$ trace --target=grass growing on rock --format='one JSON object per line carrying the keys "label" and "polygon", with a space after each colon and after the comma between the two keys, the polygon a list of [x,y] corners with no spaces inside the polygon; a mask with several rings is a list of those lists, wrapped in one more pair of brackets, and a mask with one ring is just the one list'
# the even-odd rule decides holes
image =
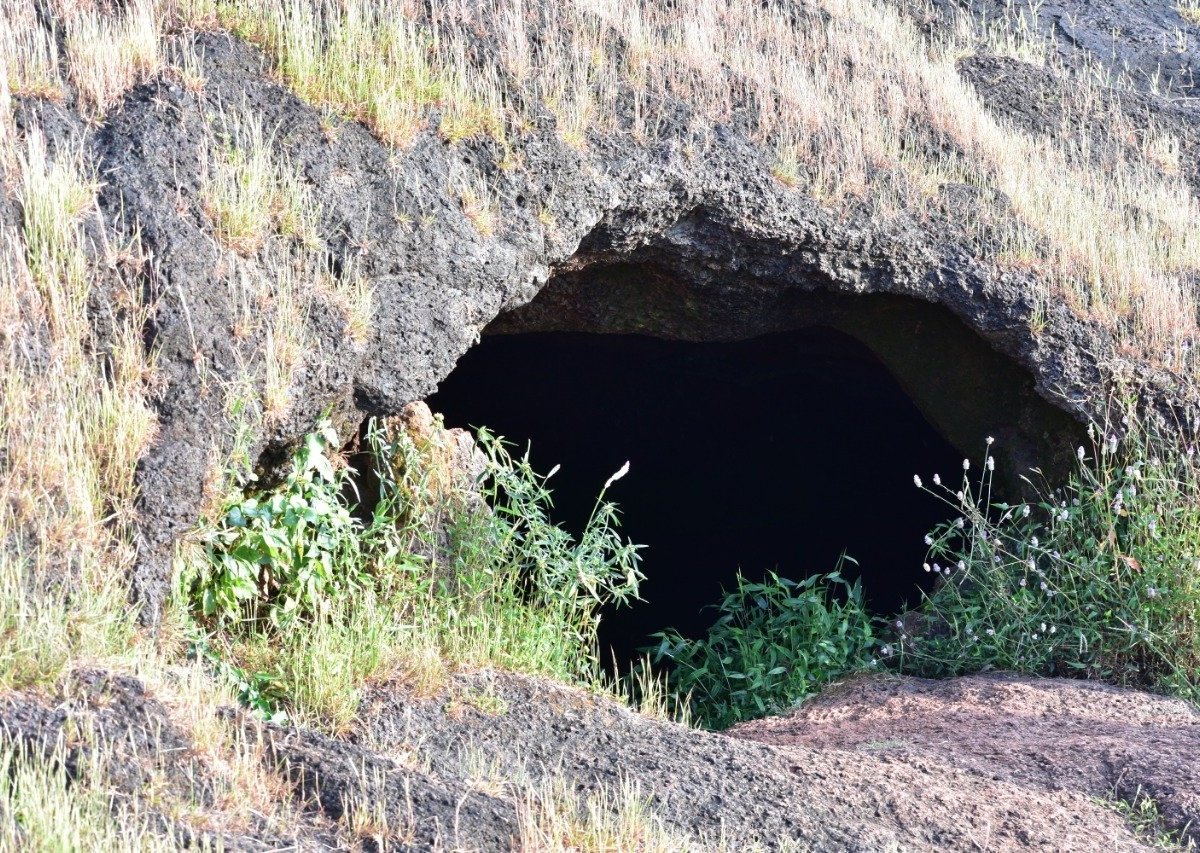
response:
{"label": "grass growing on rock", "polygon": [[[785,4],[667,3],[569,2],[528,9],[518,0],[440,0],[424,10],[372,0],[320,3],[137,0],[110,14],[99,3],[53,4],[63,44],[22,4],[0,3],[0,62],[9,92],[44,97],[75,97],[88,115],[99,121],[128,88],[162,70],[165,39],[184,28],[224,28],[262,48],[285,83],[313,104],[364,124],[390,145],[406,147],[429,125],[450,142],[490,139],[507,152],[510,140],[549,112],[563,141],[586,153],[594,136],[618,132],[651,143],[663,128],[651,105],[664,97],[686,103],[711,124],[732,124],[763,148],[764,169],[836,213],[865,202],[883,211],[922,209],[930,193],[948,181],[995,189],[1011,202],[1006,212],[979,210],[963,226],[974,251],[999,267],[1032,271],[1031,298],[1041,307],[1061,298],[1077,315],[1112,328],[1124,343],[1175,370],[1192,372],[1189,342],[1196,334],[1193,288],[1200,262],[1197,202],[1180,173],[1176,139],[1114,125],[1113,135],[1142,139],[1142,145],[1091,160],[1101,149],[1085,122],[1052,135],[1031,134],[992,114],[954,64],[964,56],[982,49],[1052,66],[1053,43],[1028,14],[1011,14],[983,26],[966,18],[951,34],[930,38],[898,9],[870,0],[817,0],[797,15]],[[1062,103],[1102,107],[1119,95],[1103,74],[1058,75]],[[1129,122],[1114,108],[1113,122]]]}
{"label": "grass growing on rock", "polygon": [[520,831],[519,849],[541,853],[568,853],[572,851],[639,851],[643,853],[673,853],[707,848],[695,840],[672,831],[655,815],[649,799],[633,781],[624,778],[614,790],[600,789],[581,801],[574,789],[557,779],[525,788],[518,812]]}
{"label": "grass growing on rock", "polygon": [[145,310],[132,287],[125,293],[132,310],[121,313],[108,347],[99,347],[87,314],[98,277],[85,258],[84,224],[91,215],[97,183],[77,150],[49,151],[41,132],[33,129],[18,152],[16,193],[23,223],[20,235],[7,230],[0,237],[0,312],[17,332],[3,351],[3,378],[0,387],[0,439],[3,449],[0,573],[0,684],[11,687],[54,684],[69,665],[124,654],[134,641],[134,616],[123,580],[133,563],[132,534],[135,465],[153,434],[154,422],[146,400],[153,373],[143,354],[139,331]]}
{"label": "grass growing on rock", "polygon": [[172,838],[152,832],[149,816],[138,812],[133,803],[114,804],[95,766],[85,766],[72,775],[66,771],[66,748],[60,743],[45,756],[21,746],[0,746],[0,850],[77,851],[89,850],[165,852],[178,849]]}
{"label": "grass growing on rock", "polygon": [[[275,0],[238,4],[194,0],[183,13],[195,25],[226,27],[263,48],[287,83],[310,102],[367,124],[384,142],[404,147],[430,122],[451,142],[484,137],[501,142],[548,110],[564,143],[586,152],[590,137],[621,129],[636,139],[653,140],[660,121],[647,113],[646,100],[668,95],[690,105],[714,124],[733,122],[769,154],[766,169],[836,212],[857,199],[906,208],[922,206],[926,192],[948,181],[995,188],[1012,202],[1008,214],[980,212],[967,231],[990,236],[975,249],[998,264],[1036,271],[1036,301],[1064,298],[1076,313],[1114,328],[1127,341],[1183,368],[1187,338],[1196,331],[1186,307],[1200,260],[1196,202],[1170,158],[1170,140],[1148,141],[1142,152],[1113,155],[1101,169],[1080,154],[1098,149],[1085,129],[1060,138],[1030,134],[994,116],[954,66],[957,59],[981,47],[1046,65],[1051,40],[1022,14],[981,29],[966,20],[950,38],[929,39],[896,8],[868,1],[821,0],[797,20],[785,5],[703,2],[681,7],[653,2],[556,4],[532,12],[514,0],[436,2],[424,16],[372,0],[299,7]],[[1104,103],[1114,95],[1098,79],[1064,77],[1064,102]],[[459,22],[471,22],[496,40],[486,50],[464,38]],[[618,106],[633,103],[632,118]]]}

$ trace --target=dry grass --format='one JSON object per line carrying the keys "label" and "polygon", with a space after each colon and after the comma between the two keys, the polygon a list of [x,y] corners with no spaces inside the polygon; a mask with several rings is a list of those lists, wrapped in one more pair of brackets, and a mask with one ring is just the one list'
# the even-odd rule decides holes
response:
{"label": "dry grass", "polygon": [[469,178],[461,178],[458,183],[457,195],[464,216],[482,237],[494,237],[499,226],[500,204],[496,194],[482,177],[476,176]]}
{"label": "dry grass", "polygon": [[532,853],[567,853],[571,851],[636,851],[640,853],[680,853],[701,848],[695,841],[669,830],[651,807],[649,799],[633,781],[623,780],[616,791],[600,790],[580,801],[573,787],[564,781],[555,779],[526,789],[519,803],[520,849]]}
{"label": "dry grass", "polygon": [[[445,139],[505,138],[506,128],[528,128],[539,108],[517,108],[510,91],[518,89],[554,114],[561,139],[583,151],[591,134],[615,129],[621,92],[634,101],[634,138],[651,138],[660,130],[645,99],[668,93],[717,122],[738,121],[773,154],[772,173],[786,185],[809,193],[836,211],[846,199],[875,200],[882,214],[919,210],[928,192],[948,181],[995,187],[1011,199],[1015,215],[968,224],[997,243],[977,246],[982,257],[1001,263],[1013,258],[1037,275],[1034,302],[1064,299],[1079,315],[1113,328],[1127,345],[1179,369],[1196,327],[1192,289],[1200,262],[1196,201],[1179,177],[1178,142],[1165,135],[1149,133],[1138,156],[1113,155],[1100,167],[1079,157],[1095,145],[1074,131],[1058,138],[1030,136],[991,115],[953,65],[962,54],[982,49],[1039,64],[1053,64],[1057,56],[1052,35],[1039,32],[1033,14],[1016,8],[999,20],[964,25],[946,42],[930,43],[896,9],[868,0],[813,0],[811,17],[797,25],[782,6],[706,0],[680,7],[657,3],[584,0],[538,8],[520,0],[442,0],[419,22],[404,5],[352,0],[332,6],[298,6],[272,0],[227,5],[196,0],[191,19],[230,27],[273,54],[282,77],[305,98],[367,124],[387,143],[406,146],[435,112]],[[486,236],[497,230],[497,215],[486,194],[473,185],[457,192],[465,216]],[[1097,70],[1091,82],[1070,81],[1069,103],[1109,97]],[[493,56],[467,50],[463,30],[492,33],[498,42]]]}
{"label": "dry grass", "polygon": [[[35,28],[22,4],[6,3],[3,53],[11,90],[54,95],[71,83],[89,110],[101,114],[124,89],[162,64],[154,34],[170,21],[228,29],[262,47],[275,60],[279,76],[308,101],[367,125],[387,143],[406,147],[431,121],[449,142],[488,137],[500,141],[531,126],[544,108],[553,114],[562,140],[584,151],[592,134],[615,130],[621,95],[633,106],[632,136],[648,140],[663,130],[653,102],[667,93],[716,122],[736,122],[764,145],[775,177],[837,211],[846,199],[873,200],[883,216],[920,209],[931,188],[949,181],[995,187],[1011,199],[1014,215],[980,212],[969,228],[992,236],[977,248],[983,258],[1036,272],[1034,302],[1062,299],[1080,315],[1108,326],[1131,348],[1180,369],[1196,329],[1193,290],[1200,259],[1196,201],[1180,178],[1178,141],[1154,131],[1144,136],[1140,152],[1110,155],[1100,166],[1081,157],[1095,142],[1070,129],[1053,137],[1031,136],[992,116],[953,65],[963,53],[984,50],[1039,64],[1054,64],[1058,55],[1052,35],[1038,30],[1034,14],[1016,7],[997,20],[966,23],[943,42],[930,43],[896,9],[871,0],[815,0],[797,23],[782,6],[707,0],[679,7],[662,3],[589,0],[534,6],[523,0],[439,0],[421,17],[410,6],[369,0],[299,4],[275,0],[189,0],[158,8],[142,0],[119,16],[104,16],[86,3],[63,20],[68,55],[60,61],[52,39]],[[262,218],[236,218],[239,204],[214,206],[232,244],[253,252],[261,237]],[[498,229],[496,207],[474,185],[458,191],[464,215],[486,236]],[[1090,80],[1064,82],[1064,104],[1111,98],[1098,65]],[[261,163],[246,162],[244,170],[264,169],[244,187],[250,209],[270,206],[267,184],[286,185]],[[494,51],[480,51],[468,37],[473,31],[495,35]],[[304,219],[281,215],[281,227],[310,235]]]}
{"label": "dry grass", "polygon": [[[584,150],[590,134],[615,129],[618,94],[634,92],[635,136],[649,138],[662,128],[648,125],[646,95],[672,94],[716,121],[740,119],[774,156],[773,174],[835,208],[847,197],[887,199],[883,209],[919,209],[919,188],[947,179],[996,187],[1012,199],[1017,217],[987,224],[1002,244],[978,247],[987,258],[1025,257],[1040,279],[1038,299],[1063,298],[1081,315],[1110,326],[1131,346],[1179,368],[1195,326],[1191,292],[1200,258],[1196,202],[1178,177],[1178,141],[1150,133],[1139,157],[1118,156],[1098,169],[1077,159],[1094,141],[1077,136],[1033,138],[992,117],[952,65],[963,53],[981,49],[1044,65],[1057,56],[1052,35],[1038,31],[1033,14],[1015,7],[999,20],[965,23],[945,43],[928,43],[898,11],[869,0],[813,0],[811,18],[796,26],[781,7],[706,0],[677,9],[661,3],[584,0],[538,9],[521,0],[442,0],[420,21],[408,5],[361,0],[313,5],[260,0],[243,3],[194,0],[160,6],[141,0],[119,15],[105,15],[88,3],[74,4],[62,18],[67,55],[61,59],[49,34],[36,28],[27,5],[10,1],[2,4],[5,76],[13,93],[56,96],[70,83],[86,109],[99,116],[132,84],[161,66],[159,33],[170,20],[231,29],[273,55],[282,78],[304,98],[366,124],[390,145],[405,146],[433,119],[447,141],[489,137],[503,141],[510,128],[528,128],[537,106],[516,107],[511,90],[518,89],[552,112],[564,142]],[[496,227],[484,197],[471,190],[462,197],[464,211],[485,235]],[[951,155],[914,154],[924,148],[901,143],[926,128],[958,152]],[[250,248],[258,239],[250,222],[229,220],[230,240]],[[479,54],[465,37],[472,30],[496,34],[496,54]],[[1106,98],[1103,85],[1074,83],[1087,97]]]}
{"label": "dry grass", "polygon": [[172,839],[154,831],[149,818],[138,811],[134,805],[114,802],[93,765],[85,765],[78,776],[70,777],[65,768],[66,749],[61,744],[47,757],[18,746],[0,747],[0,850],[72,851],[95,850],[152,853],[177,849]]}
{"label": "dry grass", "polygon": [[0,64],[12,92],[19,94],[60,99],[69,87],[76,93],[81,109],[88,118],[98,119],[131,87],[159,70],[163,10],[152,0],[133,0],[118,14],[107,13],[97,2],[55,3],[50,7],[58,13],[55,22],[65,44],[65,56],[60,56],[55,34],[37,25],[36,5],[18,0],[2,0],[0,7]]}
{"label": "dry grass", "polygon": [[[5,591],[0,606],[0,685],[54,682],[69,663],[123,652],[134,639],[133,623],[123,582],[134,559],[130,538],[134,495],[133,469],[154,433],[154,419],[145,402],[154,377],[139,336],[146,310],[131,283],[117,296],[125,303],[124,320],[117,320],[109,352],[96,358],[86,305],[97,277],[85,259],[81,223],[92,211],[95,181],[78,153],[66,149],[52,158],[39,131],[32,131],[18,151],[17,197],[24,222],[22,235],[5,234],[0,242],[0,314],[4,319],[4,366],[0,396],[0,435],[5,463],[0,472],[0,542],[0,583]],[[89,593],[73,599],[70,593],[80,582]]]}
{"label": "dry grass", "polygon": [[206,140],[202,160],[204,171],[201,183],[205,209],[221,242],[243,256],[255,254],[262,248],[271,234],[295,240],[304,247],[314,249],[318,246],[317,223],[319,212],[308,187],[291,163],[275,152],[274,139],[264,129],[260,118],[244,108],[238,112],[227,111],[220,115]]}

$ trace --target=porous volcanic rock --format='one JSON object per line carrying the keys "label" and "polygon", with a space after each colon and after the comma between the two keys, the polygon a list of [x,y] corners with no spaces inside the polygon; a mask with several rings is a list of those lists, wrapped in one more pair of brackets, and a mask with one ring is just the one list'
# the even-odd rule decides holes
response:
{"label": "porous volcanic rock", "polygon": [[[563,286],[493,329],[558,328],[587,321],[600,330],[633,330],[665,336],[724,340],[764,333],[820,311],[820,299],[878,294],[942,306],[987,345],[1025,372],[1034,392],[1079,419],[1098,414],[1109,376],[1134,375],[1147,400],[1174,422],[1189,424],[1195,392],[1175,376],[1122,356],[1106,329],[1082,321],[1061,302],[1037,306],[1027,273],[997,270],[975,256],[957,224],[970,207],[1007,203],[971,187],[945,183],[924,209],[881,212],[863,204],[835,214],[771,176],[772,158],[737,125],[714,126],[677,99],[657,103],[658,134],[644,145],[627,133],[593,134],[583,150],[563,143],[548,115],[513,136],[506,153],[488,139],[449,143],[428,128],[403,150],[388,148],[357,123],[331,119],[281,86],[264,56],[230,33],[179,34],[194,41],[205,85],[197,90],[166,74],[135,89],[97,125],[82,121],[69,97],[61,103],[19,98],[19,125],[40,124],[54,145],[80,140],[103,176],[98,206],[113,245],[139,234],[153,314],[144,334],[160,375],[157,438],[138,469],[140,557],[133,587],[152,620],[167,590],[173,543],[194,523],[235,438],[230,393],[245,375],[262,375],[267,340],[238,338],[239,282],[246,265],[216,239],[203,200],[205,130],[213,115],[260,119],[267,139],[300,172],[320,209],[317,231],[335,269],[354,269],[374,293],[371,334],[356,341],[337,305],[315,294],[304,318],[308,348],[293,376],[289,404],[256,433],[249,452],[267,478],[295,443],[327,411],[347,439],[364,415],[389,415],[428,395],[496,316],[528,304],[551,280]],[[1150,49],[1186,21],[1151,4],[1046,3],[1040,9],[1081,48],[1098,53],[1116,19],[1131,36],[1120,61],[1141,74],[1154,60]],[[963,69],[998,110],[1044,129],[1053,127],[1053,113],[1021,107],[1033,72],[980,58]],[[475,228],[452,189],[465,171],[481,176],[498,199],[494,234]],[[640,298],[624,306],[587,303],[588,282],[621,269],[634,271]],[[1182,127],[1191,114],[1148,89],[1127,98],[1131,121],[1162,115]],[[1183,53],[1165,78],[1178,92],[1190,85],[1193,53]],[[1023,420],[1033,404],[1019,403],[1013,419]],[[502,152],[522,167],[500,169]],[[1043,442],[1062,434],[1039,426]]]}
{"label": "porous volcanic rock", "polygon": [[[430,696],[397,679],[372,685],[352,729],[340,739],[301,727],[266,724],[233,709],[204,709],[253,747],[262,777],[251,805],[246,790],[231,789],[227,761],[198,739],[176,709],[135,678],[92,669],[75,672],[60,698],[18,693],[3,697],[1,743],[16,741],[64,761],[69,775],[96,757],[117,793],[184,846],[203,842],[231,850],[430,849],[522,850],[521,822],[532,792],[552,790],[583,800],[597,791],[633,790],[668,831],[691,840],[694,849],[775,851],[984,850],[1127,851],[1153,849],[1165,832],[1184,842],[1197,837],[1200,783],[1192,758],[1200,751],[1200,712],[1185,702],[1088,683],[995,675],[933,681],[874,675],[833,687],[791,715],[743,724],[725,733],[704,732],[636,713],[609,699],[535,678],[488,671],[461,671]],[[1153,835],[1139,835],[1119,807],[1150,801],[1161,817]],[[184,815],[172,802],[191,804]]]}
{"label": "porous volcanic rock", "polygon": [[642,716],[607,700],[535,679],[484,672],[459,675],[441,695],[424,699],[397,685],[380,685],[367,696],[355,738],[385,751],[420,752],[435,776],[450,778],[488,768],[511,782],[556,776],[568,780],[582,794],[632,780],[671,829],[711,842],[723,837],[729,849],[797,847],[804,850],[1137,850],[1154,842],[1137,836],[1109,803],[1148,797],[1159,807],[1167,831],[1194,833],[1200,813],[1200,783],[1191,759],[1200,749],[1200,713],[1185,702],[1076,681],[989,676],[932,681],[894,677],[867,677],[833,688],[792,715],[743,724],[726,733],[703,732]]}

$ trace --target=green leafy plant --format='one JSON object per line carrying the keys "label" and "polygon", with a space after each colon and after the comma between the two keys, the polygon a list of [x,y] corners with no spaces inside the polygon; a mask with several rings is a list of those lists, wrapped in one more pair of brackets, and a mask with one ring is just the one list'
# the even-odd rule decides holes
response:
{"label": "green leafy plant", "polygon": [[751,583],[738,573],[735,590],[727,593],[716,607],[720,615],[703,639],[689,639],[670,629],[654,635],[660,642],[652,652],[657,663],[670,662],[670,683],[679,696],[689,696],[692,719],[705,727],[719,729],[747,719],[765,716],[791,708],[830,682],[873,665],[872,654],[878,645],[872,621],[864,604],[859,583],[845,580],[840,561],[836,571],[795,581],[770,572],[762,583]]}
{"label": "green leafy plant", "polygon": [[990,500],[993,459],[985,455],[981,477],[974,483],[965,475],[957,492],[936,480],[931,488],[953,508],[956,517],[931,533],[928,569],[942,578],[921,608],[929,629],[901,644],[903,670],[936,677],[993,668],[1042,674],[1098,678],[1122,685],[1155,687],[1193,698],[1200,695],[1200,478],[1192,450],[1180,451],[1128,415],[1118,426],[1105,430],[1092,427],[1092,449],[1078,447],[1076,468],[1062,488],[1037,487],[1038,500],[1011,505]]}
{"label": "green leafy plant", "polygon": [[555,628],[569,647],[575,649],[575,678],[595,679],[599,665],[596,635],[601,608],[613,604],[622,605],[637,597],[642,576],[639,566],[638,546],[620,536],[618,508],[603,498],[611,484],[628,472],[628,463],[605,483],[578,540],[548,516],[552,503],[547,477],[539,476],[530,466],[528,454],[515,459],[501,440],[480,429],[478,439],[487,456],[487,478],[480,490],[492,512],[467,515],[454,532],[454,562],[463,592],[476,599],[488,589],[504,598],[514,595],[541,612],[554,615]]}
{"label": "green leafy plant", "polygon": [[269,721],[282,724],[287,721],[289,715],[281,708],[285,697],[281,689],[279,678],[271,673],[263,671],[250,671],[227,661],[211,647],[206,638],[196,633],[189,645],[189,655],[194,658],[203,659],[221,679],[233,687],[239,703]]}
{"label": "green leafy plant", "polygon": [[346,592],[362,584],[361,567],[356,563],[354,541],[360,526],[351,516],[342,496],[345,472],[336,472],[327,453],[337,436],[326,423],[320,430],[308,436],[296,455],[290,474],[282,487],[263,497],[238,497],[227,506],[221,522],[205,534],[204,543],[209,559],[207,567],[194,579],[192,593],[206,619],[225,625],[254,624],[264,619],[281,628],[299,617],[309,617],[328,608],[330,597]]}

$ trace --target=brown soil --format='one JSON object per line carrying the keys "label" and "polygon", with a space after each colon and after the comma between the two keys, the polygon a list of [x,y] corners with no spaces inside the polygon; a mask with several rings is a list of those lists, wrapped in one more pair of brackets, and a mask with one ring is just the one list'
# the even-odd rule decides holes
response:
{"label": "brown soil", "polygon": [[[877,678],[856,680],[832,689],[791,715],[742,724],[729,731],[730,736],[786,749],[863,755],[866,762],[884,761],[899,771],[919,770],[926,798],[940,804],[962,799],[962,822],[973,827],[980,849],[1001,849],[1034,840],[1023,830],[998,838],[993,831],[1032,822],[1034,814],[1021,815],[1021,803],[1031,793],[1071,799],[1090,811],[1105,804],[1141,804],[1147,799],[1162,819],[1145,829],[1158,841],[1169,835],[1182,845],[1200,843],[1200,713],[1186,702],[1084,682],[999,676],[976,676],[944,681]],[[894,815],[904,821],[928,818],[920,791],[903,791],[887,785]],[[1038,816],[1068,822],[1079,819],[1079,812]]]}

